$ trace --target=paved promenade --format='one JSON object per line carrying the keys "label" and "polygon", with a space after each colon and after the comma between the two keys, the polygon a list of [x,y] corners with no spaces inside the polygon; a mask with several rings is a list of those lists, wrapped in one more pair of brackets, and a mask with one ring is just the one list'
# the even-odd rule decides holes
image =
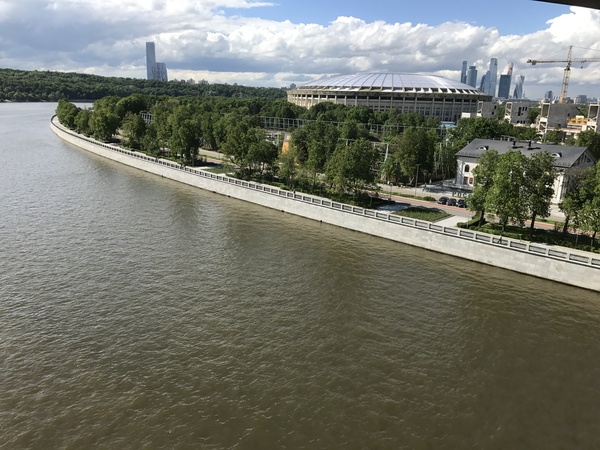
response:
{"label": "paved promenade", "polygon": [[[449,189],[445,189],[440,183],[435,183],[431,185],[419,185],[415,188],[414,186],[391,186],[384,184],[379,184],[380,190],[379,195],[383,197],[391,196],[395,201],[431,207],[434,206],[430,201],[425,201],[413,198],[416,196],[421,197],[429,196],[438,199],[443,196],[450,198],[453,197],[458,199],[460,197],[453,195],[453,191]],[[446,226],[456,226],[457,223],[467,221],[473,216],[473,212],[463,208],[441,205],[434,205],[454,216],[436,223]],[[227,158],[222,153],[201,149],[199,155],[205,156],[208,161],[219,163]],[[564,214],[559,210],[558,205],[552,205],[549,220],[559,222],[563,222],[565,219]],[[554,228],[553,224],[536,221],[536,227],[545,228]]]}

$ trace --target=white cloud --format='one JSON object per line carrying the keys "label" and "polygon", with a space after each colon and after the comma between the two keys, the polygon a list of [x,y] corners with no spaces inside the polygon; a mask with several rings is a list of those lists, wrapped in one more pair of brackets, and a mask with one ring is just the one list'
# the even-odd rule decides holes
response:
{"label": "white cloud", "polygon": [[[480,76],[485,73],[490,57],[497,57],[501,71],[512,61],[515,75],[526,75],[525,90],[532,96],[540,96],[547,90],[559,91],[564,64],[530,66],[525,61],[530,58],[565,58],[570,44],[574,46],[573,57],[600,57],[600,11],[572,7],[569,12],[549,21],[545,29],[528,34],[503,36],[495,29],[458,22],[448,22],[437,25],[377,21],[367,22],[359,18],[342,16],[325,25],[267,20],[230,14],[229,9],[256,9],[256,15],[274,3],[245,0],[104,0],[0,0],[0,66],[27,69],[71,70],[105,75],[145,77],[145,41],[156,41],[157,59],[166,62],[171,77],[253,85],[280,86],[330,74],[358,71],[390,71],[432,73],[456,79],[463,59],[477,66]],[[600,95],[600,62],[581,68],[573,66],[570,94]]]}

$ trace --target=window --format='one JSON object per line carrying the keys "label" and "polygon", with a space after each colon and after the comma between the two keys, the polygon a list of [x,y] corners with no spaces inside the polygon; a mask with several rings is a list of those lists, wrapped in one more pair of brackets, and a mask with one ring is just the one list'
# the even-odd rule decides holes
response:
{"label": "window", "polygon": [[470,169],[470,167],[468,164],[464,166],[464,171],[465,173],[469,173]]}

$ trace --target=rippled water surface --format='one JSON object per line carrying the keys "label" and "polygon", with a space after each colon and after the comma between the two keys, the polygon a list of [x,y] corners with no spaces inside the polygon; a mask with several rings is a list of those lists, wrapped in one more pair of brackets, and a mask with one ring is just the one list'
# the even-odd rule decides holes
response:
{"label": "rippled water surface", "polygon": [[0,449],[92,448],[313,449],[519,449],[600,448],[600,295],[317,223],[185,186],[108,161],[61,142],[48,127],[55,104],[0,104]]}

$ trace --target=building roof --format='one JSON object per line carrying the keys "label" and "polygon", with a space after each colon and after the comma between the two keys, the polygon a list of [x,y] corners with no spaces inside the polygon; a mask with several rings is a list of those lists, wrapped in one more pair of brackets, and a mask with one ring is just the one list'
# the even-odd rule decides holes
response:
{"label": "building roof", "polygon": [[[500,154],[518,150],[522,153],[527,156],[540,152],[547,152],[555,156],[554,163],[554,167],[566,169],[573,167],[586,152],[586,147],[556,145],[550,144],[540,144],[535,142],[531,142],[485,139],[475,139],[455,154],[457,158],[472,158],[477,159],[483,155],[488,149],[494,149]],[[593,161],[593,157],[587,151],[587,156]]]}
{"label": "building roof", "polygon": [[306,90],[313,89],[325,90],[352,91],[386,91],[393,92],[398,91],[432,93],[436,92],[443,93],[451,93],[474,94],[483,95],[480,91],[467,84],[434,75],[427,75],[403,73],[358,73],[356,74],[350,74],[330,76],[303,84],[297,89]]}

